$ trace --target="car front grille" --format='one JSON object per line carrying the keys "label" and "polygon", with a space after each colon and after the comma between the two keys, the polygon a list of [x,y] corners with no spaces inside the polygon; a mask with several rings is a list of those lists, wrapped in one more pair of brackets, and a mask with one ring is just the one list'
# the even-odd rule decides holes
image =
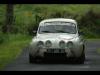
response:
{"label": "car front grille", "polygon": [[61,59],[62,60],[66,58],[66,53],[49,53],[45,52],[44,54],[44,58],[47,59],[53,59],[57,60]]}
{"label": "car front grille", "polygon": [[45,51],[44,56],[66,56],[66,53],[48,53],[46,52]]}
{"label": "car front grille", "polygon": [[47,49],[47,53],[65,53],[65,49]]}

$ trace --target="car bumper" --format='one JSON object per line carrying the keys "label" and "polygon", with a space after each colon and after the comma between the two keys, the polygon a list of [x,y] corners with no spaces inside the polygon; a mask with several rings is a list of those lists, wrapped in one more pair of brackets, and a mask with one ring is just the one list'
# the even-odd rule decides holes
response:
{"label": "car bumper", "polygon": [[[50,50],[54,50],[50,52],[50,51],[48,53],[48,49],[44,48],[41,49],[35,50],[31,50],[31,52],[30,53],[34,56],[38,56],[42,58],[46,58],[44,57],[49,58],[47,57],[52,58],[58,58],[62,57],[60,58],[67,57],[67,58],[74,57],[78,57],[80,53],[81,56],[81,50],[80,49],[74,50],[73,51],[68,49],[64,49],[64,52],[63,49],[53,49],[55,48],[51,49]],[[56,50],[61,50],[61,52],[53,52]],[[79,54],[78,55],[78,53],[79,53]]]}

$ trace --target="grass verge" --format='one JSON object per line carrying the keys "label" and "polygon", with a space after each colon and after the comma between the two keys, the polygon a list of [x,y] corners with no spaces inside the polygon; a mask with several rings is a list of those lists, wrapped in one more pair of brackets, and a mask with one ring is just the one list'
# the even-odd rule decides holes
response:
{"label": "grass verge", "polygon": [[21,52],[24,47],[28,45],[31,40],[31,37],[26,35],[19,34],[15,35],[16,34],[10,35],[12,34],[8,35],[9,36],[5,38],[7,38],[6,41],[5,43],[4,41],[4,43],[0,45],[0,70],[2,70],[5,66],[16,58],[17,58],[17,57]]}
{"label": "grass verge", "polygon": [[98,54],[100,54],[100,48],[98,48],[97,51]]}

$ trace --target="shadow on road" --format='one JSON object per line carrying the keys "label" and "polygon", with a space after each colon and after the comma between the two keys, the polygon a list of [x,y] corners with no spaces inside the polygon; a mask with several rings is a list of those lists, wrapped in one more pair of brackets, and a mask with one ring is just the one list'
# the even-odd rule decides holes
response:
{"label": "shadow on road", "polygon": [[[50,59],[52,60],[43,60],[39,62],[35,63],[36,64],[41,64],[46,65],[47,64],[49,65],[52,64],[50,65],[55,64],[67,64],[74,65],[79,64],[77,65],[81,64],[76,62],[77,61],[69,60],[56,60]],[[32,64],[34,64],[33,62]],[[84,63],[83,62],[83,64],[84,64]]]}

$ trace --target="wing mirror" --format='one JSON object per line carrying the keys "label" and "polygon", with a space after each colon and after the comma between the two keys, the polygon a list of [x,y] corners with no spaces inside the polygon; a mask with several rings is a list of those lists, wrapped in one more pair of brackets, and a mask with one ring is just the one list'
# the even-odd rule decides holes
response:
{"label": "wing mirror", "polygon": [[83,32],[79,32],[79,35],[84,35],[84,33]]}
{"label": "wing mirror", "polygon": [[34,29],[33,34],[36,34],[38,32],[35,30]]}

